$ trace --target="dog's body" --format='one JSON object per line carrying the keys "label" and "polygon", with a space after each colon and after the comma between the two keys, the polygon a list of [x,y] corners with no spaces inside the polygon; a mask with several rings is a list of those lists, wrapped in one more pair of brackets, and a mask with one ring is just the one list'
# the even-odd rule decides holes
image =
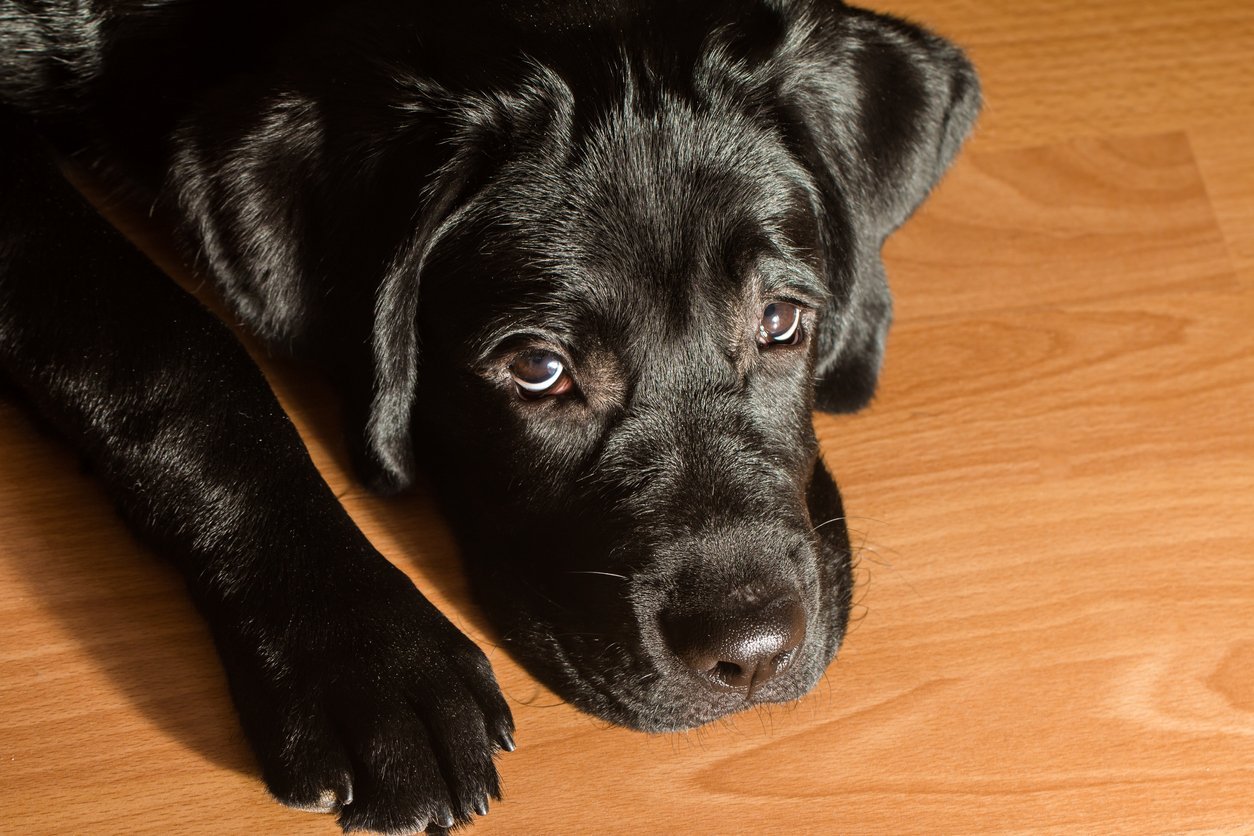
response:
{"label": "dog's body", "polygon": [[227,329],[129,247],[60,177],[49,148],[71,156],[174,220],[183,242],[241,322],[275,347],[322,365],[343,390],[355,459],[364,481],[383,493],[403,489],[425,468],[457,529],[477,593],[513,651],[560,694],[597,715],[646,730],[686,729],[754,703],[798,699],[819,677],[842,640],[851,591],[849,547],[837,490],[818,458],[809,411],[857,409],[871,397],[891,313],[879,246],[919,203],[955,154],[979,109],[976,78],[957,49],[909,24],[819,0],[702,0],[626,2],[323,2],[1,0],[0,30],[0,369],[92,460],[131,526],[177,562],[214,633],[245,728],[272,792],[285,804],[339,812],[345,828],[403,831],[463,823],[498,793],[493,751],[513,748],[511,719],[483,655],[366,542],[325,486],[264,381]]}

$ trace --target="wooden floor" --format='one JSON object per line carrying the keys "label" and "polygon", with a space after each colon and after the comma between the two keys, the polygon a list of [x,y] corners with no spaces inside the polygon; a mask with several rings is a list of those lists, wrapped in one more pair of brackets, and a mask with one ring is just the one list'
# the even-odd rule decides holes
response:
{"label": "wooden floor", "polygon": [[[488,648],[519,725],[519,750],[500,761],[508,797],[473,830],[477,833],[1055,833],[1254,832],[1254,81],[1254,2],[885,0],[967,45],[985,79],[988,107],[970,150],[924,210],[889,245],[887,255],[899,311],[879,402],[858,417],[817,419],[825,456],[844,489],[860,548],[857,626],[817,692],[801,702],[681,736],[650,737],[608,727],[561,704],[499,651]],[[133,542],[74,459],[11,405],[0,406],[0,831],[14,833],[336,833],[332,819],[284,810],[267,799],[238,732],[209,640],[173,574]],[[423,496],[388,502],[367,497],[345,474],[330,399],[304,375],[268,364],[283,398],[301,422],[319,464],[367,532],[477,638],[484,629],[467,602],[451,540]]]}

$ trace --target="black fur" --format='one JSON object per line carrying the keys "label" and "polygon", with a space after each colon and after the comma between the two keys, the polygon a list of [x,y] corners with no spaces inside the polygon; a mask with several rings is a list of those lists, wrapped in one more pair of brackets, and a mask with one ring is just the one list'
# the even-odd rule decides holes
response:
{"label": "black fur", "polygon": [[[913,25],[825,0],[684,0],[501,2],[158,0],[8,0],[0,3],[0,368],[93,462],[133,528],[178,563],[215,636],[237,706],[272,793],[287,805],[337,811],[344,828],[400,832],[464,823],[498,793],[493,751],[512,748],[512,721],[484,657],[358,532],[319,477],[291,424],[230,332],[137,253],[60,178],[54,159],[64,154],[162,215],[241,322],[274,347],[321,365],[343,390],[354,457],[363,479],[378,492],[401,491],[425,470],[458,532],[476,593],[512,651],[564,698],[610,721],[655,732],[695,726],[758,702],[796,700],[813,686],[842,641],[851,595],[850,555],[839,495],[819,458],[809,411],[858,409],[872,397],[892,310],[879,249],[928,192],[958,150],[979,109],[978,81],[958,49]],[[710,687],[677,649],[674,624],[720,624],[776,600],[793,602],[798,645],[777,657],[778,673],[741,687]],[[509,377],[510,361],[529,345],[561,352],[575,387],[558,397],[523,399]],[[801,306],[804,341],[760,349],[754,331],[765,306],[778,300]]]}

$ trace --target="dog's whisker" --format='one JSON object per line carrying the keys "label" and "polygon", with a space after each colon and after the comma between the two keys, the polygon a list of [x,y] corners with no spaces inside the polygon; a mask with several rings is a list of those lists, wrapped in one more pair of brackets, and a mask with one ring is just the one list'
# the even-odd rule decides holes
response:
{"label": "dog's whisker", "polygon": [[[869,567],[864,566],[862,562],[864,558],[870,563],[893,572],[895,577],[903,581],[916,597],[923,598],[922,593],[914,585],[893,563],[879,558],[876,547],[867,544],[865,540],[855,547],[855,557],[854,570],[860,570],[861,577],[855,585],[862,590],[860,597],[854,604],[859,606],[865,598],[871,582],[872,577]],[[885,549],[896,555],[900,556],[900,552],[893,549]]]}
{"label": "dog's whisker", "polygon": [[628,577],[617,573],[603,571],[583,570],[571,570],[566,572],[566,574],[585,575],[597,575],[620,579],[626,581],[631,580]]}
{"label": "dog's whisker", "polygon": [[848,514],[845,518],[852,521],[864,521],[873,523],[880,525],[891,526],[891,522],[879,518],[862,515],[858,515]]}
{"label": "dog's whisker", "polygon": [[868,551],[878,555],[882,552],[890,554],[894,556],[901,557],[901,551],[883,544],[877,543],[872,543],[865,534],[861,534],[861,539],[858,548],[861,550]]}
{"label": "dog's whisker", "polygon": [[847,518],[842,516],[840,517],[835,517],[827,520],[811,528],[810,533],[812,534],[824,527],[833,523],[845,520]]}

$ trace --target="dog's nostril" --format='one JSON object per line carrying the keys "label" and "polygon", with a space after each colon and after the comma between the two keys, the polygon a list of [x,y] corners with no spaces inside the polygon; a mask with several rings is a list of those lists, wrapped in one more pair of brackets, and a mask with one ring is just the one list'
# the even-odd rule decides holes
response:
{"label": "dog's nostril", "polygon": [[775,599],[756,609],[727,611],[713,610],[663,617],[663,633],[672,652],[708,685],[723,690],[744,690],[749,697],[753,690],[788,669],[805,637],[805,612],[799,600],[790,596]]}
{"label": "dog's nostril", "polygon": [[729,683],[743,681],[746,675],[744,670],[740,665],[733,663],[719,660],[709,674],[720,682]]}

